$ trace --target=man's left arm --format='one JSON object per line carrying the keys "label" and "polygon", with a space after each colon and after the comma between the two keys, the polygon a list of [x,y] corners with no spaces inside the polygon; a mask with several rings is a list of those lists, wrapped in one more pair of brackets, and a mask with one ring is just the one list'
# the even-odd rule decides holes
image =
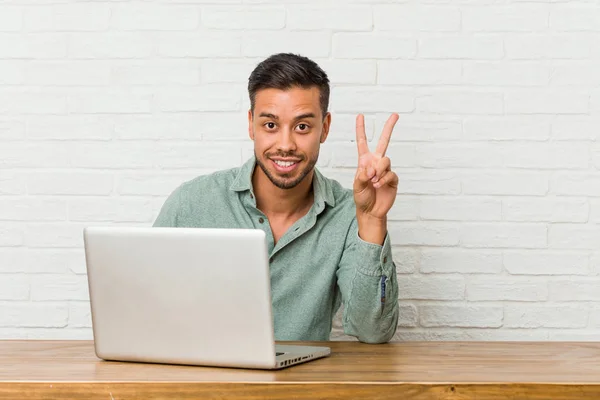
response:
{"label": "man's left arm", "polygon": [[338,270],[337,279],[342,294],[344,307],[343,322],[344,332],[349,335],[357,337],[361,342],[372,343],[384,343],[390,340],[396,331],[399,316],[398,297],[398,286],[396,274],[396,268],[392,258],[390,237],[386,234],[382,245],[368,242],[362,239],[358,233],[358,225],[355,218],[347,234],[345,247]]}
{"label": "man's left arm", "polygon": [[[357,337],[362,341],[381,343],[390,340],[396,330],[398,315],[397,293],[398,289],[395,267],[392,258],[390,241],[387,226],[387,215],[397,197],[398,177],[391,169],[391,160],[385,156],[394,126],[398,119],[398,114],[393,114],[386,123],[375,151],[371,152],[368,147],[364,124],[364,117],[359,114],[356,120],[356,139],[358,151],[358,166],[353,185],[354,200],[356,207],[356,217],[348,234],[341,264],[338,273],[338,283],[342,292],[345,307],[344,324],[346,332]],[[377,298],[380,302],[379,307],[374,307]]]}

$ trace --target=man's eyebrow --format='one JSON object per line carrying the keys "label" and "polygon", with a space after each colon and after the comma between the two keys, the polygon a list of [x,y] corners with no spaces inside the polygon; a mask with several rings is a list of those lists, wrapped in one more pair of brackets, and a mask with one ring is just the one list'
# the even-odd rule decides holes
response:
{"label": "man's eyebrow", "polygon": [[301,114],[295,117],[294,119],[297,120],[311,118],[316,118],[316,115],[313,113],[304,113],[306,114]]}
{"label": "man's eyebrow", "polygon": [[273,114],[269,113],[261,112],[259,115],[259,117],[264,117],[273,119],[278,120],[279,118],[279,117]]}

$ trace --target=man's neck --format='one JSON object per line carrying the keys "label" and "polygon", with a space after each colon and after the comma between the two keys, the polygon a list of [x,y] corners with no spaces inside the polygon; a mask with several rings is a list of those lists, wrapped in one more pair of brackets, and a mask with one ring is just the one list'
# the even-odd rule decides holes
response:
{"label": "man's neck", "polygon": [[314,175],[314,170],[308,175],[295,187],[291,189],[281,189],[274,185],[264,173],[260,167],[256,166],[252,177],[252,181],[258,209],[268,216],[274,216],[284,218],[294,217],[299,213],[305,214],[313,204],[314,198],[312,183]]}

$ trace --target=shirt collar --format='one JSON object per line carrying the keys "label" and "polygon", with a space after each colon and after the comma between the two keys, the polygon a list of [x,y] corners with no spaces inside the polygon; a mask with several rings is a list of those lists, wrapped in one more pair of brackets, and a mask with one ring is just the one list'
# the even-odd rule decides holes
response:
{"label": "shirt collar", "polygon": [[[313,178],[314,200],[316,206],[319,211],[324,208],[325,203],[335,207],[335,199],[331,185],[328,179],[324,177],[315,166]],[[235,179],[230,187],[230,190],[240,192],[248,190],[253,191],[252,182],[252,177],[256,164],[256,160],[254,156],[252,156],[241,166]]]}

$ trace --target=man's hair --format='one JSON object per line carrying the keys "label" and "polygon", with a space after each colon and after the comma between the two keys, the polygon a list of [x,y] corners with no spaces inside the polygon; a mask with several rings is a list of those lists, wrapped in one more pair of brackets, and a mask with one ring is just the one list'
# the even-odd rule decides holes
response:
{"label": "man's hair", "polygon": [[248,83],[248,89],[252,114],[254,110],[256,93],[260,90],[272,88],[274,89],[285,90],[295,87],[299,87],[307,89],[314,86],[318,87],[320,94],[320,104],[323,118],[327,114],[330,91],[329,80],[327,74],[313,61],[306,57],[289,53],[279,53],[271,56],[259,63],[255,68],[250,75]]}

